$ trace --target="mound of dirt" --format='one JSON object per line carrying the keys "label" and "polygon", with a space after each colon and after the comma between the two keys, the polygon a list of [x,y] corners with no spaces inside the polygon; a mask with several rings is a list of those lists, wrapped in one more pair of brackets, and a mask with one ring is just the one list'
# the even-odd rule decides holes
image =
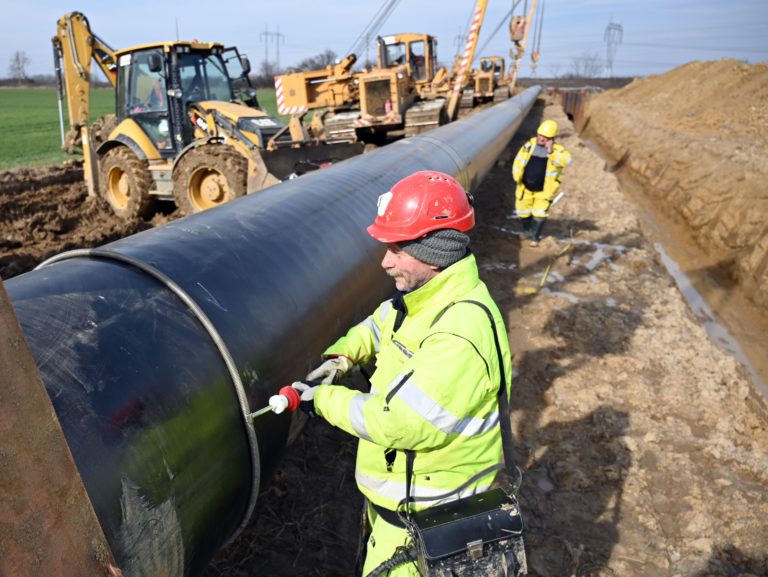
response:
{"label": "mound of dirt", "polygon": [[32,269],[44,260],[66,250],[96,247],[154,226],[175,217],[159,214],[151,221],[125,221],[115,216],[105,201],[100,198],[88,196],[81,163],[74,162],[61,165],[30,169],[24,168],[0,172],[0,277],[7,279]]}
{"label": "mound of dirt", "polygon": [[621,170],[654,198],[662,211],[675,215],[686,224],[701,247],[721,259],[721,266],[756,304],[768,307],[768,222],[765,218],[768,208],[768,167],[764,160],[768,154],[768,64],[748,65],[735,60],[726,59],[712,62],[692,62],[664,74],[640,79],[621,89],[604,93],[589,102],[583,128],[584,135],[597,144],[615,170]]}

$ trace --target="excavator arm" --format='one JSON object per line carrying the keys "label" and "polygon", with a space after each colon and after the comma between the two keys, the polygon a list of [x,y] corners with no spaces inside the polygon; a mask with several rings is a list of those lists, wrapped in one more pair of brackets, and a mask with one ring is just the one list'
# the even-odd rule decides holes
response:
{"label": "excavator arm", "polygon": [[[93,148],[90,138],[88,126],[90,108],[89,95],[91,80],[91,62],[95,61],[114,88],[116,81],[116,59],[114,50],[91,31],[87,18],[80,12],[70,12],[58,20],[56,36],[52,38],[59,104],[60,121],[62,129],[62,147],[70,153],[75,146],[81,146],[83,151],[85,176],[90,196],[95,194],[97,173]],[[69,131],[64,135],[62,103],[66,99],[69,118]]]}

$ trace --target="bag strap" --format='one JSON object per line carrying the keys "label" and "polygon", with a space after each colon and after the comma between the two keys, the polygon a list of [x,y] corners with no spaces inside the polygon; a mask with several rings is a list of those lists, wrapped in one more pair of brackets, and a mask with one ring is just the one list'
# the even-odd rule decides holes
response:
{"label": "bag strap", "polygon": [[405,450],[406,458],[406,496],[404,500],[406,516],[410,511],[409,503],[421,500],[433,500],[437,498],[444,498],[458,493],[471,484],[493,471],[505,468],[512,493],[516,493],[522,482],[522,471],[514,463],[512,452],[511,422],[509,415],[509,406],[505,375],[505,369],[502,352],[494,318],[490,310],[485,304],[478,301],[467,299],[450,303],[438,314],[433,322],[432,327],[440,319],[449,308],[458,303],[464,302],[479,306],[486,314],[491,324],[497,356],[498,367],[500,374],[500,382],[498,395],[499,413],[499,425],[501,430],[504,465],[493,465],[474,475],[458,488],[443,494],[427,498],[411,497],[410,492],[413,475],[413,466],[415,459],[415,450]]}
{"label": "bag strap", "polygon": [[498,365],[500,373],[500,383],[498,396],[499,412],[499,421],[502,438],[502,445],[506,471],[508,476],[508,480],[512,486],[512,493],[517,492],[522,479],[522,473],[519,468],[514,465],[514,459],[512,452],[511,420],[509,414],[509,405],[502,350],[493,314],[485,304],[475,300],[464,300],[456,302],[464,302],[474,304],[483,309],[491,323],[497,355]]}

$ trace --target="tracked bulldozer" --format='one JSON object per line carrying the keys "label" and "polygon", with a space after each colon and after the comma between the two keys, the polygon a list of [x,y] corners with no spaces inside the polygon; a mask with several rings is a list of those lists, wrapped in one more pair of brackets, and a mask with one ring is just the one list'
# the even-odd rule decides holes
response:
{"label": "tracked bulldozer", "polygon": [[433,81],[437,68],[436,39],[427,34],[398,34],[378,37],[377,65],[369,70],[357,72],[351,70],[357,59],[353,53],[339,63],[320,70],[294,72],[276,77],[275,84],[279,112],[301,118],[309,111],[316,110],[310,129],[314,135],[330,142],[367,142],[380,143],[390,132],[399,131],[411,135],[445,123],[444,100],[428,104],[423,96],[425,87]]}
{"label": "tracked bulldozer", "polygon": [[[114,50],[93,32],[85,15],[72,11],[59,19],[53,42],[60,111],[63,99],[67,102],[70,128],[63,140],[66,151],[82,150],[86,183],[90,194],[103,196],[117,216],[128,219],[149,217],[159,200],[174,201],[184,214],[198,212],[270,186],[288,178],[362,152],[362,145],[334,145],[312,139],[300,123],[285,124],[261,110],[248,76],[251,64],[235,47],[195,41],[161,42]],[[92,61],[98,65],[115,91],[116,114],[89,126],[89,96]]]}
{"label": "tracked bulldozer", "polygon": [[467,88],[463,90],[460,108],[473,108],[477,103],[491,102],[496,103],[501,102],[509,98],[511,93],[508,80],[505,76],[505,58],[496,56],[488,56],[479,58],[479,66],[478,70],[472,70]]}
{"label": "tracked bulldozer", "polygon": [[311,127],[312,134],[329,142],[367,142],[380,143],[391,137],[416,135],[456,119],[461,91],[466,82],[466,73],[472,60],[488,0],[477,0],[471,21],[464,54],[451,77],[444,68],[438,67],[437,50],[437,39],[431,35],[410,33],[381,36],[377,38],[377,64],[372,69],[356,72],[351,69],[357,59],[353,53],[338,65],[319,70],[294,72],[276,77],[275,84],[279,111],[284,114],[291,114],[300,119],[309,111],[316,110]]}

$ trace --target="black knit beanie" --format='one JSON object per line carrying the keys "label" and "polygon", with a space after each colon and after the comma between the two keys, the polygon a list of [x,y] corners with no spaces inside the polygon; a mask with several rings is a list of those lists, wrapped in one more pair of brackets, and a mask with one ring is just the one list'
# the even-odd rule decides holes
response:
{"label": "black knit beanie", "polygon": [[403,251],[422,262],[442,268],[446,268],[462,259],[466,255],[469,238],[466,234],[454,229],[439,229],[431,232],[417,240],[401,242],[397,244]]}

